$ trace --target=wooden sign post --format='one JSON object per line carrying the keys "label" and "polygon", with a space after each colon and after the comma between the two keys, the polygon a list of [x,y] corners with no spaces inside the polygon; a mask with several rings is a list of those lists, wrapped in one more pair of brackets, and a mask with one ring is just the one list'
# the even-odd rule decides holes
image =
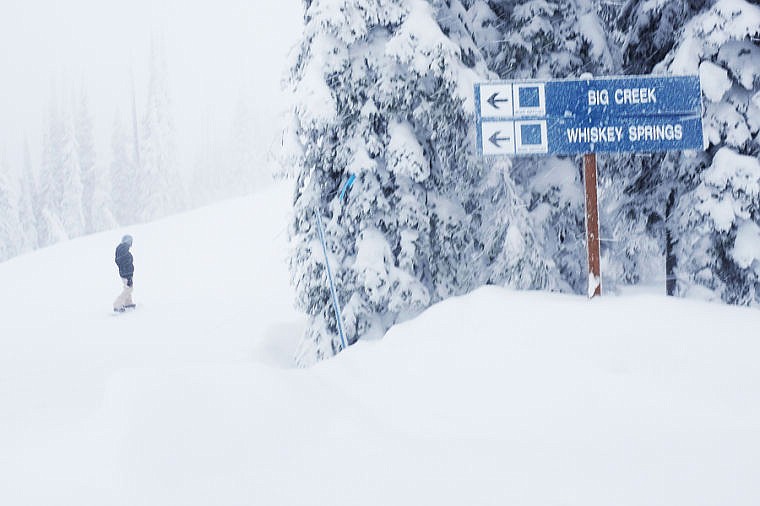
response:
{"label": "wooden sign post", "polygon": [[595,153],[584,154],[585,211],[586,232],[587,240],[588,274],[588,294],[589,298],[601,295],[600,245],[598,205],[597,198],[597,170],[596,157]]}

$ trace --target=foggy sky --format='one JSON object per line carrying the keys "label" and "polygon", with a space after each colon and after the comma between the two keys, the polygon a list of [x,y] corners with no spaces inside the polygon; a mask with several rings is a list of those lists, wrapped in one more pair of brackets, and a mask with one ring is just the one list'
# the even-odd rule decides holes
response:
{"label": "foggy sky", "polygon": [[110,136],[117,108],[126,121],[130,106],[130,67],[133,71],[138,101],[138,116],[143,115],[151,37],[162,38],[165,42],[180,164],[192,163],[199,145],[229,132],[234,106],[243,95],[260,116],[272,116],[283,107],[284,100],[279,90],[286,56],[297,43],[302,21],[300,0],[217,0],[213,2],[188,0],[0,0],[0,154],[4,150],[12,164],[20,164],[24,137],[29,139],[33,162],[39,164],[42,135],[53,82],[59,91],[65,90],[67,105],[83,86],[89,95],[91,112],[94,117],[98,163],[106,163],[110,157]]}

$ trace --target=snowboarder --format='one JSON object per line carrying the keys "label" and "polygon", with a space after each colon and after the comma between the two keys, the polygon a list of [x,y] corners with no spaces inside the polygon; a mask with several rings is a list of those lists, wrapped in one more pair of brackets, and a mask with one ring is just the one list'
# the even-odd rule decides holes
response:
{"label": "snowboarder", "polygon": [[125,235],[116,249],[115,254],[115,261],[119,269],[119,274],[122,280],[124,287],[122,292],[114,302],[113,306],[114,312],[123,312],[127,309],[136,308],[132,300],[134,264],[133,263],[133,257],[129,250],[133,242],[133,238],[129,235]]}

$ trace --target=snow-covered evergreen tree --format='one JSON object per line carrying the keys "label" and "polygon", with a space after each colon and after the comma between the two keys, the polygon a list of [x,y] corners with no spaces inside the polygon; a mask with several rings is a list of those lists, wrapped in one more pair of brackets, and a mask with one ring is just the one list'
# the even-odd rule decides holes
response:
{"label": "snow-covered evergreen tree", "polygon": [[583,73],[602,74],[612,68],[612,58],[603,24],[598,15],[596,3],[591,0],[533,0],[518,2],[511,0],[492,0],[486,4],[480,1],[475,1],[469,11],[472,20],[474,37],[487,56],[489,68],[494,71],[503,79],[519,79],[534,78],[538,79],[576,77]]}
{"label": "snow-covered evergreen tree", "polygon": [[85,231],[85,224],[83,208],[83,186],[75,124],[74,113],[67,108],[59,105],[57,92],[54,87],[48,111],[48,123],[43,142],[43,152],[36,206],[39,242],[40,246],[45,246],[73,237],[81,236]]}
{"label": "snow-covered evergreen tree", "polygon": [[74,133],[77,146],[77,153],[81,171],[82,191],[82,206],[86,233],[95,231],[93,225],[93,195],[96,183],[96,158],[93,134],[93,121],[89,110],[88,97],[83,87],[79,98],[75,105],[74,120],[75,129]]}
{"label": "snow-covered evergreen tree", "polygon": [[140,181],[141,169],[141,151],[140,132],[137,109],[137,101],[134,80],[130,71],[130,84],[131,98],[129,119],[125,125],[120,112],[116,112],[113,123],[111,138],[110,184],[106,184],[110,189],[110,199],[113,219],[120,225],[128,225],[140,222],[143,218],[142,210],[146,203],[148,196],[143,191],[143,186]]}
{"label": "snow-covered evergreen tree", "polygon": [[134,78],[130,69],[131,101],[131,141],[131,157],[136,171],[140,167],[141,163],[140,130],[139,127],[138,114],[137,99]]}
{"label": "snow-covered evergreen tree", "polygon": [[120,225],[126,225],[134,223],[138,220],[137,197],[136,164],[132,156],[133,152],[133,140],[127,133],[123,122],[118,111],[114,120],[111,139],[111,162],[110,166],[111,182],[111,197],[114,217]]}
{"label": "snow-covered evergreen tree", "polygon": [[35,213],[37,189],[36,176],[33,168],[30,150],[28,140],[25,140],[23,150],[23,170],[20,176],[20,184],[19,217],[22,230],[22,240],[19,252],[27,252],[37,248],[39,240],[37,226],[37,219]]}
{"label": "snow-covered evergreen tree", "polygon": [[[638,281],[664,260],[668,294],[696,294],[705,288],[728,302],[749,304],[753,298],[754,271],[743,256],[737,263],[730,253],[737,239],[743,244],[748,236],[737,231],[750,229],[743,222],[754,205],[739,181],[753,172],[741,155],[758,156],[751,137],[757,134],[757,121],[753,120],[752,98],[757,92],[757,45],[757,8],[746,2],[678,1],[630,1],[623,10],[617,24],[620,29],[629,28],[623,43],[623,68],[633,73],[700,74],[706,99],[703,124],[711,145],[705,153],[679,153],[626,156],[609,165],[611,187],[608,193],[617,197],[608,221],[615,223],[616,249],[613,261],[623,281]],[[733,192],[745,200],[737,214],[745,217],[730,224],[710,216],[726,208]],[[734,61],[728,55],[735,51],[740,56]],[[733,157],[723,147],[730,147],[738,157]],[[734,167],[736,175],[726,168],[726,163]]]}
{"label": "snow-covered evergreen tree", "polygon": [[22,230],[19,210],[20,192],[19,181],[16,172],[12,170],[5,153],[0,154],[0,262],[15,256],[20,250],[22,243]]}
{"label": "snow-covered evergreen tree", "polygon": [[98,164],[96,167],[94,186],[91,193],[91,205],[92,213],[91,222],[92,232],[97,232],[111,229],[116,227],[118,223],[112,211],[113,206],[110,173],[109,171],[105,170]]}
{"label": "snow-covered evergreen tree", "polygon": [[93,120],[89,110],[89,105],[87,95],[83,88],[75,108],[75,134],[81,171],[82,187],[82,206],[85,223],[85,233],[91,233],[108,229],[115,227],[115,221],[111,210],[110,181],[107,172],[98,164],[95,150],[93,134]]}
{"label": "snow-covered evergreen tree", "polygon": [[677,181],[673,205],[673,248],[677,281],[676,291],[680,294],[694,294],[705,288],[729,304],[760,304],[760,7],[754,2],[739,0],[718,0],[690,20],[683,29],[678,43],[657,68],[677,74],[700,74],[705,100],[703,124],[708,147],[704,153],[669,155],[669,162]]}
{"label": "snow-covered evergreen tree", "polygon": [[140,221],[149,221],[183,209],[185,205],[185,191],[184,182],[180,177],[177,164],[174,126],[169,89],[167,64],[163,44],[154,40],[151,45],[149,84],[139,146],[139,168],[138,187],[135,193],[141,212]]}
{"label": "snow-covered evergreen tree", "polygon": [[709,0],[628,0],[622,9],[616,21],[617,37],[622,46],[623,69],[626,74],[638,75],[649,74],[655,66],[665,58],[677,42],[685,22],[705,7]]}
{"label": "snow-covered evergreen tree", "polygon": [[71,238],[80,236],[85,233],[85,222],[83,206],[83,199],[84,191],[79,154],[79,148],[76,137],[74,119],[71,113],[64,109],[63,116],[63,138],[61,163],[58,169],[61,173],[62,185],[60,189],[61,195],[60,219],[68,237]]}
{"label": "snow-covered evergreen tree", "polygon": [[[325,223],[331,266],[337,281],[345,328],[349,342],[366,336],[381,335],[391,325],[413,315],[439,299],[466,292],[487,281],[540,286],[549,269],[521,226],[511,226],[509,218],[495,219],[494,209],[508,210],[507,217],[518,215],[509,206],[516,199],[503,172],[492,174],[475,154],[471,83],[489,74],[466,25],[466,5],[460,2],[409,0],[306,0],[306,29],[292,76],[296,97],[294,134],[300,146],[296,151],[297,179],[294,220],[291,232],[291,274],[297,289],[298,305],[312,317],[297,358],[303,364],[332,355],[339,345],[321,249],[316,228],[317,212]],[[357,180],[343,199],[343,186],[351,174]]]}
{"label": "snow-covered evergreen tree", "polygon": [[[607,244],[605,270],[610,278],[623,283],[636,283],[647,280],[661,279],[664,272],[668,278],[667,284],[669,293],[674,283],[672,248],[672,236],[667,225],[675,196],[674,189],[677,185],[672,169],[672,160],[664,153],[627,155],[607,156],[600,169],[602,190],[602,222],[605,228],[603,236],[614,239]],[[620,44],[620,74],[647,75],[655,72],[655,68],[676,44],[684,23],[703,8],[706,2],[686,0],[666,1],[629,0],[622,7],[609,35]]]}
{"label": "snow-covered evergreen tree", "polygon": [[614,29],[612,28],[615,22],[619,17],[622,9],[626,4],[622,2],[612,2],[608,0],[594,0],[594,4],[600,20],[605,28],[608,38],[612,43],[613,47],[609,48],[614,51],[618,48],[615,47],[615,41],[620,39],[614,38]]}
{"label": "snow-covered evergreen tree", "polygon": [[[615,65],[602,20],[598,16],[597,4],[589,0],[534,0],[523,2],[493,0],[489,2],[474,1],[468,11],[474,39],[483,50],[490,68],[502,79],[541,79],[579,77],[583,74],[608,75]],[[580,158],[530,157],[513,159],[510,173],[528,207],[530,219],[535,224],[537,241],[545,255],[549,256],[563,281],[559,288],[585,293],[587,282],[587,263],[585,251],[583,184]]]}
{"label": "snow-covered evergreen tree", "polygon": [[54,88],[48,108],[48,117],[47,126],[43,140],[43,149],[38,199],[37,218],[40,246],[46,246],[69,238],[61,219],[63,205],[62,192],[64,181],[62,168],[64,158],[65,128],[58,105],[57,95]]}
{"label": "snow-covered evergreen tree", "polygon": [[563,288],[563,278],[551,258],[547,257],[546,249],[541,242],[545,237],[537,237],[533,219],[513,180],[509,176],[508,169],[510,165],[506,160],[493,163],[486,178],[481,200],[490,204],[484,207],[486,217],[481,226],[481,235],[487,260],[485,270],[488,274],[487,283],[503,285],[518,289],[534,289],[559,290]]}

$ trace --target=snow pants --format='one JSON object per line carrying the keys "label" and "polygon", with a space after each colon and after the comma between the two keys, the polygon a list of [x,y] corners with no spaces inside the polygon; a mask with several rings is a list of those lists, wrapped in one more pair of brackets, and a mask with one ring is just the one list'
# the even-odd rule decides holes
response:
{"label": "snow pants", "polygon": [[113,307],[117,310],[127,305],[132,305],[133,303],[132,298],[133,286],[128,286],[128,280],[125,278],[121,278],[124,286],[123,290],[114,302]]}

